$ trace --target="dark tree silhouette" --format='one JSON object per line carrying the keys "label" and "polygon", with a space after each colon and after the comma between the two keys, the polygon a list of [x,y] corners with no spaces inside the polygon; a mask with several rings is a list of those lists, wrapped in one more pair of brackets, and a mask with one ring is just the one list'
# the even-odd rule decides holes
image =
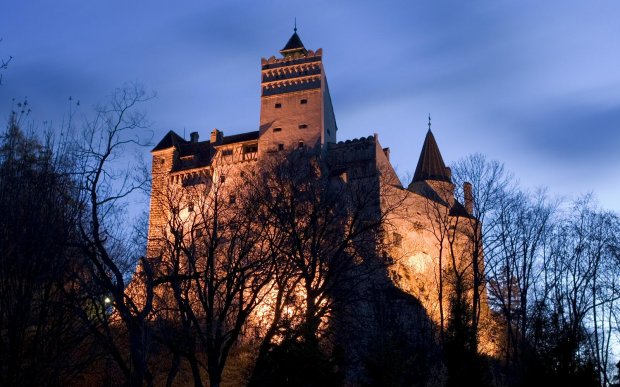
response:
{"label": "dark tree silhouette", "polygon": [[84,263],[71,244],[77,241],[76,212],[77,187],[70,177],[67,158],[54,156],[51,142],[43,144],[31,135],[25,135],[19,127],[18,116],[15,112],[10,119],[8,128],[0,140],[0,236],[0,384],[8,386],[19,385],[29,386],[40,385],[59,386],[69,384],[93,360],[88,351],[87,331],[72,312],[69,293],[73,286],[73,272],[84,269]]}
{"label": "dark tree silhouette", "polygon": [[[168,218],[158,245],[162,246],[155,280],[168,288],[158,293],[157,305],[161,305],[163,309],[158,310],[160,317],[169,321],[176,327],[173,338],[161,331],[161,340],[166,343],[174,354],[186,358],[190,364],[195,386],[204,386],[201,376],[202,365],[200,360],[203,350],[206,357],[206,368],[210,386],[219,386],[230,352],[238,343],[255,308],[268,296],[274,275],[273,260],[269,252],[265,224],[261,222],[260,207],[256,205],[255,193],[239,178],[227,174],[224,180],[218,176],[206,178],[185,186],[170,186],[156,196],[164,202],[160,204],[168,209]],[[173,367],[169,377],[169,384],[174,377],[178,367]]]}
{"label": "dark tree silhouette", "polygon": [[[137,254],[131,247],[124,210],[127,202],[131,195],[147,188],[148,176],[139,165],[128,165],[128,153],[132,146],[146,145],[139,132],[147,126],[144,113],[140,111],[140,105],[152,98],[136,85],[128,85],[113,92],[107,105],[99,107],[94,118],[86,123],[81,139],[75,148],[80,194],[79,213],[80,246],[81,252],[88,261],[90,271],[82,276],[82,304],[86,303],[90,308],[79,310],[81,317],[90,325],[93,336],[110,354],[131,386],[152,385],[153,379],[147,363],[149,338],[148,321],[152,308],[153,290],[150,264],[145,259],[140,259],[139,280],[133,289],[128,288],[129,279],[137,260]],[[111,302],[108,306],[106,298]]]}

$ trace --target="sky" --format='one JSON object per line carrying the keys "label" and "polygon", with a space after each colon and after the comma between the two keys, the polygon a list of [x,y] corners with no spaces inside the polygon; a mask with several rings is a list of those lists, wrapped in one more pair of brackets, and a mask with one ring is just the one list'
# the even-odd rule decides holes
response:
{"label": "sky", "polygon": [[277,54],[291,36],[295,17],[299,35],[307,49],[323,48],[323,59],[338,125],[338,141],[377,134],[382,146],[391,148],[391,159],[400,176],[413,175],[431,114],[433,131],[445,161],[449,164],[476,152],[505,164],[525,189],[547,188],[550,194],[569,199],[592,191],[605,209],[620,210],[620,2],[615,0],[587,1],[434,1],[294,1],[105,1],[31,0],[5,2],[0,8],[0,59],[12,58],[0,85],[0,120],[7,120],[15,102],[27,98],[32,111],[28,118],[36,128],[51,124],[58,129],[69,115],[69,97],[80,102],[79,114],[86,116],[116,88],[128,82],[138,82],[158,96],[144,107],[152,126],[143,134],[157,143],[170,128],[185,137],[197,130],[205,140],[215,126],[227,135],[256,130],[259,124],[260,58]]}

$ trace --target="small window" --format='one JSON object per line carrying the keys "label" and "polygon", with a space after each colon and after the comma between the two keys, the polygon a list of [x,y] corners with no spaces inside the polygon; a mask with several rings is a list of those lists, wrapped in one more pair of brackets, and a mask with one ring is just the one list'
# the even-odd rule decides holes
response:
{"label": "small window", "polygon": [[301,124],[297,127],[300,129],[304,129],[308,127],[308,125],[306,124]]}
{"label": "small window", "polygon": [[298,144],[298,148],[304,148],[304,143],[303,141],[299,141]]}
{"label": "small window", "polygon": [[282,128],[280,127],[276,127],[278,128],[274,128],[273,131],[274,132],[278,132],[282,131]]}
{"label": "small window", "polygon": [[258,151],[258,144],[249,144],[251,145],[246,145],[243,149],[243,151],[245,154],[250,153],[254,153]]}
{"label": "small window", "polygon": [[233,154],[233,150],[231,149],[226,149],[222,151],[222,156],[231,156]]}
{"label": "small window", "polygon": [[284,150],[284,144],[278,144],[278,151],[280,151]]}
{"label": "small window", "polygon": [[187,206],[188,212],[194,212],[194,204],[193,202],[189,202]]}
{"label": "small window", "polygon": [[231,204],[235,204],[236,202],[236,196],[234,195],[230,195],[229,199],[229,203]]}
{"label": "small window", "polygon": [[307,104],[308,100],[307,102],[307,99],[301,99],[300,102],[300,104]]}
{"label": "small window", "polygon": [[275,108],[281,108],[282,106],[282,104],[280,103],[276,103],[275,106]]}
{"label": "small window", "polygon": [[220,177],[220,183],[224,183],[225,181],[225,177],[226,176],[222,175]]}

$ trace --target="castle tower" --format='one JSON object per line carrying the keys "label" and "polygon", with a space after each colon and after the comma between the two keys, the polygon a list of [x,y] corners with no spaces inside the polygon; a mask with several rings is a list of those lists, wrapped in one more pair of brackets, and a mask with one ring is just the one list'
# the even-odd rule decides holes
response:
{"label": "castle tower", "polygon": [[262,59],[261,101],[259,147],[260,152],[288,151],[300,147],[323,147],[328,143],[335,143],[337,127],[322,60],[322,48],[316,51],[306,50],[295,29],[294,33],[281,51],[282,58],[276,58]]}

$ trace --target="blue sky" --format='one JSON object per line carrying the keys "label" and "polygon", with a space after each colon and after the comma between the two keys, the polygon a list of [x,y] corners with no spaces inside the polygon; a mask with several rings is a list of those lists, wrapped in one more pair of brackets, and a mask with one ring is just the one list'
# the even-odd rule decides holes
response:
{"label": "blue sky", "polygon": [[8,2],[0,7],[0,58],[14,57],[0,87],[0,119],[7,119],[13,101],[27,97],[33,110],[29,118],[36,124],[50,121],[59,125],[68,113],[68,96],[81,100],[80,114],[86,114],[122,83],[138,81],[158,95],[147,107],[155,143],[171,128],[181,135],[196,130],[205,138],[214,126],[229,134],[257,130],[259,117],[260,58],[277,54],[292,33],[293,17],[297,17],[299,34],[307,49],[322,48],[341,140],[379,133],[381,145],[390,147],[392,160],[401,176],[414,171],[426,129],[428,112],[432,114],[433,130],[445,160],[449,163],[476,151],[503,162],[527,188],[546,186],[551,194],[569,197],[593,191],[604,207],[620,211],[620,10],[619,1],[307,1],[168,1],[34,1]]}

